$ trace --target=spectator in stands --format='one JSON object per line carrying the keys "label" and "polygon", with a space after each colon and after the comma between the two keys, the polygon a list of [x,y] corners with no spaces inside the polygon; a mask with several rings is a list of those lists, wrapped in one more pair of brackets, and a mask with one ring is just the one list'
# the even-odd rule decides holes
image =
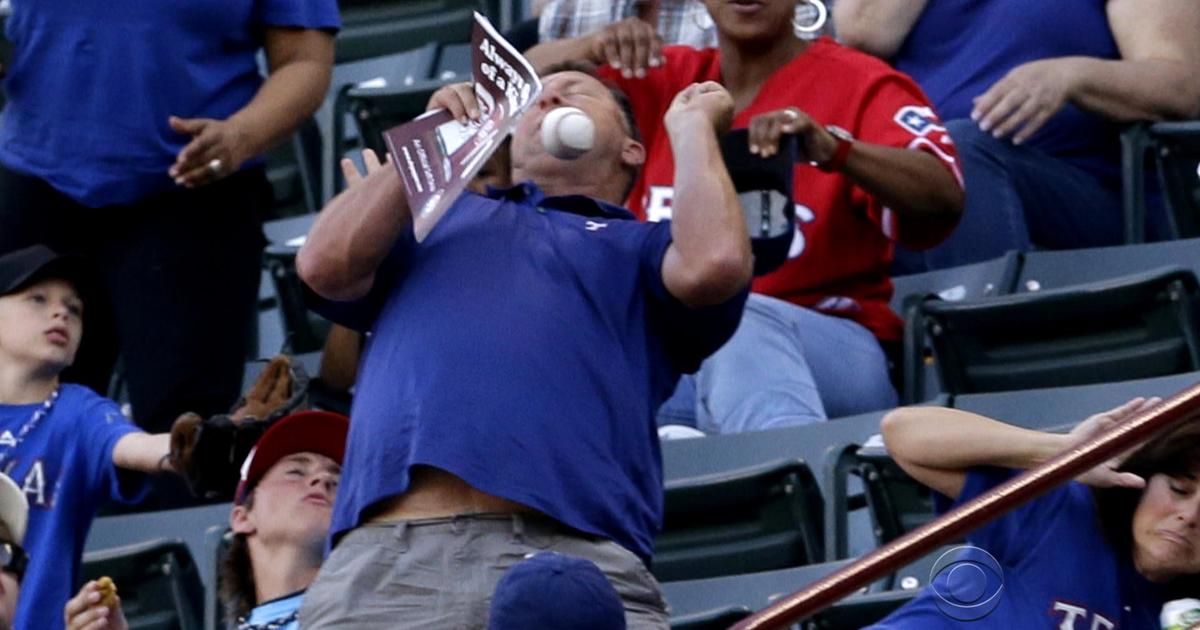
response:
{"label": "spectator in stands", "polygon": [[[393,167],[379,168],[326,206],[297,257],[298,274],[326,301],[316,309],[335,321],[372,332],[360,369],[342,483],[334,512],[332,550],[300,610],[304,628],[391,628],[400,614],[412,625],[482,629],[493,590],[503,571],[528,553],[550,549],[596,562],[621,595],[630,628],[666,628],[667,616],[661,593],[646,566],[662,516],[662,470],[652,415],[679,379],[732,334],[742,309],[751,270],[749,240],[732,185],[721,164],[717,134],[729,121],[729,93],[711,82],[681,91],[665,115],[666,130],[679,154],[677,216],[673,224],[643,224],[620,206],[644,151],[616,95],[591,75],[564,71],[544,78],[544,90],[516,127],[511,146],[514,187],[484,196],[464,192],[423,244],[415,243],[401,178]],[[574,161],[556,159],[540,143],[540,124],[547,113],[565,104],[585,111],[595,123],[594,148]],[[471,86],[461,84],[441,89],[431,103],[462,117],[478,109]]]}
{"label": "spectator in stands", "polygon": [[[607,54],[597,50],[597,57],[604,55],[603,61],[617,68],[623,54],[629,54],[626,68],[635,73],[658,64],[662,45],[684,45],[696,48],[709,48],[717,45],[717,29],[701,0],[549,0],[537,15],[539,43],[599,34],[611,25],[622,24],[620,29],[610,30],[605,36],[611,40],[601,46]],[[798,4],[794,18],[795,23],[803,27],[796,35],[813,40],[823,34],[832,34],[831,24],[827,19],[832,0],[809,0]],[[641,40],[641,51],[632,46],[624,47],[617,43],[625,36]]]}
{"label": "spectator in stands", "polygon": [[[1158,614],[1166,600],[1200,593],[1200,422],[1191,420],[1147,442],[1125,458],[1107,462],[969,534],[967,541],[992,555],[1001,573],[985,589],[982,578],[971,595],[944,570],[921,595],[873,628],[960,628],[965,620],[980,628],[1158,628]],[[963,411],[930,407],[898,409],[884,418],[883,431],[888,451],[909,474],[936,491],[935,501],[940,511],[963,504],[1016,475],[1019,469],[1030,468],[1096,437],[1159,401],[1138,398],[1110,411],[1092,416],[1064,435],[1026,430]]]}
{"label": "spectator in stands", "polygon": [[[894,62],[898,69],[913,76],[932,98],[961,154],[968,193],[965,219],[947,242],[921,256],[906,256],[905,270],[948,267],[996,257],[1011,249],[1092,247],[1122,243],[1120,126],[1134,121],[1200,118],[1200,85],[1194,79],[1200,71],[1200,4],[1170,0],[1060,0],[986,0],[971,2],[929,2],[925,0],[844,0],[834,10],[843,42]],[[1163,234],[1165,225],[1160,215],[1149,226],[1151,236]]]}
{"label": "spectator in stands", "polygon": [[535,553],[507,570],[496,586],[488,617],[487,630],[624,630],[626,626],[624,612],[620,596],[597,566],[588,560],[551,552]]}
{"label": "spectator in stands", "polygon": [[[365,340],[363,334],[338,324],[333,324],[323,346],[319,376],[322,386],[332,392],[350,394],[356,380],[359,361]],[[512,185],[510,141],[506,139],[497,150],[483,165],[467,187],[471,191],[480,194],[486,194],[489,187],[496,188],[505,188]],[[349,183],[361,181],[362,177],[352,160],[342,159],[341,166],[345,181]],[[362,156],[369,170],[375,170],[380,164],[374,151],[364,150]]]}
{"label": "spectator in stands", "polygon": [[[328,532],[349,422],[345,416],[321,411],[296,412],[275,422],[259,440],[243,466],[230,518],[232,541],[223,558],[220,572],[221,598],[227,613],[237,621],[229,626],[244,629],[298,630],[297,614],[305,591],[319,569]],[[129,628],[120,605],[110,608],[102,605],[96,581],[86,583],[64,609],[68,630],[96,629],[125,630]]]}
{"label": "spectator in stands", "polygon": [[25,545],[33,561],[17,609],[17,629],[50,630],[62,627],[61,607],[75,586],[86,534],[97,511],[106,501],[135,502],[143,493],[142,476],[129,473],[169,470],[169,434],[150,435],[140,431],[123,416],[117,405],[82,386],[62,383],[58,375],[72,363],[83,332],[83,310],[94,291],[89,291],[82,260],[59,256],[39,244],[0,256],[0,469],[17,482],[31,505]]}
{"label": "spectator in stands", "polygon": [[[662,63],[661,49],[665,45],[681,45],[696,48],[710,48],[718,45],[718,32],[703,0],[548,0],[539,4],[532,20],[537,30],[537,40],[529,45],[590,37],[592,61],[597,64],[606,63],[630,77],[643,77],[647,69]],[[833,0],[803,0],[796,5],[792,21],[797,37],[810,41],[833,33],[833,23],[829,18]],[[521,48],[522,52],[533,52],[531,60],[540,67],[546,68],[566,60],[553,55],[554,48],[542,48],[531,51]]]}
{"label": "spectator in stands", "polygon": [[0,474],[0,630],[11,630],[14,626],[14,618],[19,597],[20,585],[28,563],[28,559],[22,546],[28,518],[28,504],[24,492],[8,477]]}
{"label": "spectator in stands", "polygon": [[[628,92],[647,147],[646,166],[628,201],[637,216],[654,222],[671,217],[674,201],[682,191],[672,187],[673,157],[661,119],[670,99],[692,81],[722,81],[735,100],[734,128],[749,128],[751,153],[773,156],[782,134],[796,134],[803,160],[793,173],[797,228],[788,261],[779,269],[756,279],[743,322],[733,340],[707,361],[697,376],[693,395],[686,380],[669,406],[695,408],[701,430],[731,432],[797,425],[896,405],[897,396],[890,378],[885,346],[899,344],[902,321],[888,308],[893,241],[920,248],[936,244],[952,230],[963,206],[954,148],[919,88],[906,77],[874,59],[824,38],[809,43],[796,37],[790,20],[796,0],[778,0],[748,4],[727,0],[709,0],[706,4],[718,31],[720,48],[697,50],[684,47],[665,47],[663,66],[649,70],[644,79],[625,78],[612,66],[600,70]],[[600,62],[588,37],[545,45],[542,53],[569,59]]]}
{"label": "spectator in stands", "polygon": [[[214,5],[186,3],[169,10],[151,10],[140,0],[88,3],[38,0],[15,3],[6,29],[16,49],[5,85],[8,99],[0,126],[0,254],[38,243],[86,255],[103,277],[102,299],[89,305],[93,332],[82,355],[88,374],[76,374],[98,391],[107,392],[109,367],[119,345],[124,379],[137,423],[151,431],[166,431],[178,415],[189,410],[205,416],[225,411],[238,396],[261,270],[262,216],[269,208],[271,194],[262,159],[263,152],[283,140],[318,108],[328,88],[333,60],[333,31],[340,27],[336,0],[250,0]],[[261,78],[255,55],[264,50],[268,77]],[[100,319],[114,310],[116,334]]]}

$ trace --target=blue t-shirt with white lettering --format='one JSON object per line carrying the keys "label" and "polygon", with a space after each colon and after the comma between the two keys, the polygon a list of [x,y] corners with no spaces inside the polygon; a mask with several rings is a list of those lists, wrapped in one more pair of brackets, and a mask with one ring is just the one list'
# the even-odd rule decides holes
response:
{"label": "blue t-shirt with white lettering", "polygon": [[[1005,630],[1091,630],[1099,628],[1122,630],[1158,629],[1158,617],[1166,598],[1163,590],[1137,573],[1129,553],[1118,556],[1103,535],[1090,488],[1072,480],[969,534],[966,541],[991,555],[999,567],[990,567],[985,554],[977,552],[967,562],[982,568],[949,564],[939,571],[931,584],[917,598],[871,628],[875,630],[946,629],[970,628]],[[1017,475],[1015,470],[983,467],[970,470],[960,498],[952,503],[935,493],[939,513],[971,500]],[[993,577],[991,568],[998,568],[1001,575]]]}
{"label": "blue t-shirt with white lettering", "polygon": [[[969,118],[975,98],[983,94],[1015,67],[1031,61],[1069,56],[1085,56],[1103,59],[1117,59],[1121,56],[1107,19],[1106,0],[930,0],[893,61],[897,69],[913,77],[929,96],[943,120]],[[1119,125],[1068,104],[1026,143],[1116,183],[1120,172]]]}
{"label": "blue t-shirt with white lettering", "polygon": [[662,260],[671,242],[670,223],[638,223],[627,210],[581,196],[544,198],[538,187],[527,183],[485,197],[465,192],[422,244],[415,244],[410,230],[398,243],[378,273],[372,293],[356,303],[319,303],[315,308],[337,322],[371,332],[360,367],[348,444],[333,516],[333,539],[360,523],[365,509],[408,488],[410,465],[426,465],[448,471],[482,492],[528,505],[577,530],[612,540],[648,559],[662,514],[662,467],[654,417],[657,406],[671,394],[681,372],[691,372],[730,337],[739,323],[746,291],[714,308],[688,309],[669,294],[662,280]]}
{"label": "blue t-shirt with white lettering", "polygon": [[262,48],[264,27],[296,27],[335,30],[340,25],[336,0],[192,0],[166,3],[149,0],[14,0],[5,35],[15,48],[4,86],[8,101],[0,117],[0,162],[14,171],[44,179],[60,192],[89,207],[127,204],[175,187],[167,171],[191,137],[175,133],[168,124],[168,117],[225,119],[249,103],[262,83],[255,54]]}
{"label": "blue t-shirt with white lettering", "polygon": [[144,489],[143,476],[118,472],[112,461],[112,450],[119,438],[139,430],[122,415],[117,405],[82,386],[65,383],[51,411],[13,447],[13,442],[43,403],[23,405],[0,405],[0,453],[7,453],[3,470],[23,490],[29,503],[29,519],[23,546],[29,555],[28,569],[21,586],[14,626],[16,630],[51,630],[63,628],[63,608],[78,583],[80,562],[92,520],[102,505],[109,500],[131,503],[140,499]]}

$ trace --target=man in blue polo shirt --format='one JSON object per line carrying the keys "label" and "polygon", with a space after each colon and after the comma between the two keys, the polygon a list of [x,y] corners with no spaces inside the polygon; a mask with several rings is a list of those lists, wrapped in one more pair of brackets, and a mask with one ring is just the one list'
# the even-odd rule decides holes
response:
{"label": "man in blue polo shirt", "polygon": [[[645,567],[662,515],[662,469],[653,415],[683,372],[691,372],[735,331],[753,266],[744,219],[718,149],[717,134],[732,118],[732,98],[717,83],[695,84],[677,96],[664,119],[676,154],[675,221],[642,224],[617,204],[625,197],[645,153],[622,95],[588,74],[571,71],[548,75],[541,96],[513,133],[513,181],[525,182],[487,197],[465,192],[423,243],[416,244],[400,178],[393,168],[376,169],[324,209],[296,260],[301,277],[325,302],[319,309],[339,323],[372,332],[362,361],[332,532],[334,545],[299,614],[303,628],[485,627],[490,595],[504,571],[530,553],[548,550],[588,559],[600,567],[621,595],[630,628],[667,628],[667,614],[658,586]],[[549,111],[563,105],[579,107],[595,121],[595,148],[573,162],[552,157],[540,142],[540,122]],[[475,108],[468,91],[445,87],[430,104],[462,112]]]}

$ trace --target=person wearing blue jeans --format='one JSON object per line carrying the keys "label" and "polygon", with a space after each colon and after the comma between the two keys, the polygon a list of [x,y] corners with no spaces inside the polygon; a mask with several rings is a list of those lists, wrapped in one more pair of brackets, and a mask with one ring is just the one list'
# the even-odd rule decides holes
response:
{"label": "person wearing blue jeans", "polygon": [[[949,121],[946,126],[957,147],[962,161],[967,199],[967,211],[951,236],[940,245],[922,253],[929,269],[941,269],[998,257],[1010,250],[1028,251],[1036,248],[1059,249],[1113,245],[1122,241],[1123,223],[1119,182],[1116,177],[1104,178],[1037,148],[1017,145],[985,132],[970,118]],[[1152,235],[1162,234],[1158,223],[1147,232]],[[1157,221],[1164,217],[1160,214],[1153,217]]]}
{"label": "person wearing blue jeans", "polygon": [[659,426],[674,424],[693,426],[706,433],[735,433],[801,425],[897,406],[898,396],[887,371],[887,358],[878,340],[867,328],[849,319],[824,314],[761,294],[750,294],[739,327],[732,338],[704,362],[698,372],[681,380],[673,396],[658,411]]}

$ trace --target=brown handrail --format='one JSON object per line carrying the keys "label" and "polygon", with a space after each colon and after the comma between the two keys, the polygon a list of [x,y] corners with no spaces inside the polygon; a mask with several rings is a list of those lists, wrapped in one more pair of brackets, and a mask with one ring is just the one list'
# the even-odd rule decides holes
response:
{"label": "brown handrail", "polygon": [[1104,434],[1069,450],[972,500],[796,592],[780,599],[765,609],[735,624],[730,630],[781,630],[835,603],[866,585],[918,559],[932,550],[960,538],[968,532],[1037,497],[1059,484],[1080,474],[1169,428],[1195,416],[1200,409],[1200,382],[1177,393],[1152,409],[1140,413]]}

